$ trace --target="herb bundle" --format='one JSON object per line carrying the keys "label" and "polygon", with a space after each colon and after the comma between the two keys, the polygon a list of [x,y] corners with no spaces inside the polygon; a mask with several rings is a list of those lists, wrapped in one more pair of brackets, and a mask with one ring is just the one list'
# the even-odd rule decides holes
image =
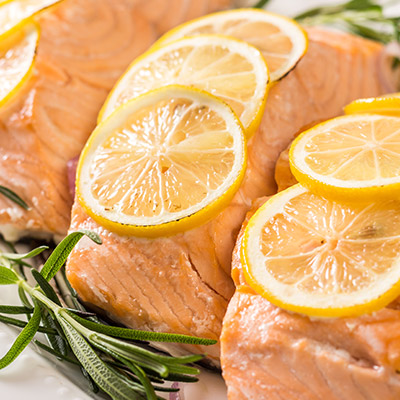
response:
{"label": "herb bundle", "polygon": [[[385,16],[384,11],[385,5],[391,5],[394,1],[381,2],[373,0],[351,0],[342,4],[331,6],[324,6],[313,8],[293,18],[305,26],[318,25],[330,25],[360,36],[387,44],[391,42],[400,42],[400,17],[391,17]],[[260,0],[252,7],[259,8],[265,8],[270,0]]]}
{"label": "herb bundle", "polygon": [[[141,331],[112,326],[103,323],[93,314],[86,311],[76,299],[76,295],[66,280],[64,282],[70,289],[70,295],[73,300],[72,308],[64,307],[59,297],[49,282],[54,277],[60,278],[62,268],[68,256],[76,244],[83,236],[87,236],[97,244],[101,244],[101,239],[96,233],[81,230],[70,234],[58,245],[48,258],[39,272],[25,260],[37,256],[45,250],[47,246],[41,246],[25,254],[17,254],[11,244],[7,243],[11,252],[0,252],[0,285],[17,285],[23,306],[0,305],[0,321],[23,328],[10,350],[0,360],[0,370],[12,363],[22,351],[34,338],[37,332],[45,333],[49,344],[34,341],[40,348],[60,359],[79,366],[95,391],[102,390],[116,400],[141,399],[161,399],[155,392],[162,391],[173,392],[179,389],[160,386],[166,381],[196,382],[199,370],[189,364],[200,360],[204,357],[200,355],[192,355],[180,357],[172,357],[144,347],[139,341],[169,342],[202,345],[215,345],[216,341],[183,335],[158,333]],[[26,277],[26,268],[29,268],[36,285],[30,285]],[[27,321],[10,317],[13,313],[27,315]],[[62,280],[66,275],[61,275]]]}
{"label": "herb bundle", "polygon": [[352,0],[343,4],[332,6],[327,6],[314,8],[295,17],[296,20],[304,25],[332,25],[360,36],[381,42],[385,44],[392,42],[400,42],[400,17],[389,17],[384,15],[384,6],[376,1],[372,0]]}

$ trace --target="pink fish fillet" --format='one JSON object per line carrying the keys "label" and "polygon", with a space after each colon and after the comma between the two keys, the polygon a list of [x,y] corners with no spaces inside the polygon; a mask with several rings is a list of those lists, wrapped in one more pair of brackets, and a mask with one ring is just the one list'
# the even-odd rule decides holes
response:
{"label": "pink fish fillet", "polygon": [[[234,285],[230,276],[232,253],[236,237],[253,200],[261,196],[275,193],[274,166],[279,154],[290,142],[295,132],[308,123],[340,114],[344,105],[358,97],[379,95],[389,90],[388,83],[381,78],[382,48],[379,44],[349,35],[317,29],[309,30],[310,44],[308,52],[293,71],[272,87],[260,128],[249,142],[249,162],[244,182],[229,206],[211,221],[195,229],[168,238],[146,239],[119,236],[106,230],[86,215],[78,202],[74,203],[70,232],[81,228],[98,232],[104,241],[103,246],[96,246],[84,238],[70,256],[67,268],[68,278],[83,300],[101,308],[113,318],[130,327],[157,331],[176,332],[215,339],[219,338],[223,318],[229,301],[234,291]],[[182,346],[176,351],[206,351],[214,362],[218,364],[219,348],[217,344],[212,348],[197,348]]]}
{"label": "pink fish fillet", "polygon": [[131,61],[146,50],[162,33],[185,20],[227,7],[231,0],[64,0],[60,4],[45,11],[36,18],[41,28],[41,34],[34,74],[12,103],[0,110],[0,185],[4,185],[15,191],[30,205],[31,209],[27,212],[0,195],[0,230],[7,239],[13,240],[23,235],[40,236],[64,236],[68,230],[73,199],[69,193],[66,166],[68,160],[78,155],[96,124],[97,115],[109,91]]}

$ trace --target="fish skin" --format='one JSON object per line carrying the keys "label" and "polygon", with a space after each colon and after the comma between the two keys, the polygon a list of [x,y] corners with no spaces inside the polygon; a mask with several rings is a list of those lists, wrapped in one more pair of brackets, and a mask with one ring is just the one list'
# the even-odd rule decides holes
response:
{"label": "fish skin", "polygon": [[[378,62],[382,49],[379,44],[348,35],[313,28],[309,32],[310,38],[309,51],[291,73],[271,88],[261,126],[249,142],[248,168],[241,187],[230,204],[214,219],[197,228],[168,238],[144,239],[120,237],[107,231],[86,215],[78,202],[74,203],[70,232],[81,228],[94,230],[104,239],[104,244],[96,249],[86,240],[82,240],[71,254],[67,266],[68,278],[83,300],[105,310],[113,318],[129,327],[194,335],[210,338],[218,338],[222,327],[222,318],[235,288],[230,277],[232,254],[236,237],[247,212],[255,199],[275,193],[274,168],[280,152],[286,148],[297,131],[307,124],[319,119],[325,119],[340,114],[343,106],[355,98],[382,94],[386,89],[378,78]],[[214,362],[218,363],[218,346],[204,349]],[[122,292],[121,288],[129,277],[130,287]],[[140,284],[142,274],[146,275],[146,284]],[[198,352],[199,348],[189,348],[193,352]],[[111,273],[119,275],[117,279]]]}
{"label": "fish skin", "polygon": [[[25,211],[0,195],[0,230],[10,241],[26,235],[52,237],[61,237],[66,234],[70,223],[70,213],[73,201],[68,189],[67,161],[78,155],[96,124],[97,115],[108,93],[116,81],[133,59],[144,52],[160,35],[177,24],[195,16],[225,8],[229,5],[230,0],[174,0],[173,6],[166,0],[66,0],[35,17],[41,30],[34,74],[10,104],[0,110],[0,183],[15,191],[30,205],[30,211]],[[168,13],[160,13],[168,4]]]}

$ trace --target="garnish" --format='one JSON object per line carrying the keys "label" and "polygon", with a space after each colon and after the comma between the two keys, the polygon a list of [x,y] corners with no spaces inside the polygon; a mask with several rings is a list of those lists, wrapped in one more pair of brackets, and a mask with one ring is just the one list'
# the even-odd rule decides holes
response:
{"label": "garnish", "polygon": [[9,199],[24,209],[28,211],[29,207],[25,201],[19,196],[14,192],[8,188],[4,186],[0,185],[0,194],[1,194]]}
{"label": "garnish", "polygon": [[[182,335],[139,331],[107,325],[92,313],[88,312],[77,301],[75,292],[69,287],[68,282],[64,281],[64,290],[70,289],[69,308],[62,305],[62,300],[48,281],[54,278],[64,280],[65,276],[60,271],[73,248],[82,237],[86,236],[96,243],[101,245],[101,239],[96,233],[82,230],[70,234],[56,247],[39,272],[23,260],[38,255],[49,248],[42,246],[26,254],[8,253],[4,252],[0,253],[0,285],[17,284],[23,306],[0,305],[0,314],[24,314],[28,317],[28,322],[6,316],[0,315],[0,321],[23,328],[21,332],[10,349],[0,360],[0,370],[13,362],[28,344],[34,339],[37,332],[43,332],[47,335],[48,345],[35,340],[38,347],[60,359],[80,367],[84,375],[89,381],[94,391],[102,390],[116,400],[141,399],[159,399],[157,391],[175,392],[179,389],[158,386],[166,381],[195,382],[200,371],[189,364],[199,361],[205,356],[199,355],[191,355],[179,357],[173,357],[145,347],[144,341],[183,343],[199,345],[212,345],[217,341]],[[27,282],[24,270],[30,266],[31,275],[38,285],[33,286]]]}
{"label": "garnish", "polygon": [[332,6],[326,6],[314,8],[295,17],[297,21],[304,25],[332,25],[363,37],[381,42],[385,44],[392,42],[400,42],[400,17],[389,17],[384,15],[384,6],[373,0],[352,0],[343,4]]}
{"label": "garnish", "polygon": [[264,8],[269,2],[269,0],[261,0],[259,1],[252,7],[257,8]]}

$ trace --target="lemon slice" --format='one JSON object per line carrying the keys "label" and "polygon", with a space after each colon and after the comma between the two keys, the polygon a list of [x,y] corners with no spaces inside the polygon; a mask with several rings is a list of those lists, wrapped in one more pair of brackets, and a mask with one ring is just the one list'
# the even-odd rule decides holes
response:
{"label": "lemon slice", "polygon": [[33,16],[39,12],[62,1],[63,0],[8,0],[0,2],[0,38],[5,35],[17,30],[26,22],[26,20]]}
{"label": "lemon slice", "polygon": [[290,158],[291,170],[298,181],[314,192],[334,199],[348,201],[366,201],[389,198],[393,198],[400,195],[400,118],[366,114],[360,115],[350,115],[333,119],[318,125],[301,134],[293,143],[290,150]]}
{"label": "lemon slice", "polygon": [[87,213],[103,226],[119,234],[151,237],[174,234],[206,222],[228,204],[239,187],[244,175],[246,160],[246,149],[244,133],[239,121],[229,107],[211,95],[200,91],[178,86],[170,86],[148,93],[121,106],[110,117],[97,127],[89,139],[80,157],[77,174],[77,196]]}
{"label": "lemon slice", "polygon": [[203,35],[195,37],[182,39],[151,50],[133,62],[113,89],[99,114],[99,121],[103,120],[112,113],[115,108],[127,101],[150,90],[171,84],[178,84],[196,87],[204,90],[222,99],[234,110],[246,130],[250,134],[257,128],[262,116],[267,95],[268,75],[268,70],[262,55],[256,48],[235,39],[214,35]]}
{"label": "lemon slice", "polygon": [[39,30],[36,24],[29,23],[21,29],[5,37],[0,40],[0,107],[13,97],[29,78],[33,69],[34,63],[39,37]]}
{"label": "lemon slice", "polygon": [[246,280],[253,289],[279,307],[312,316],[325,317],[354,316],[380,309],[400,295],[400,202],[392,200],[364,205],[351,206],[333,202],[310,192],[298,184],[273,197],[258,210],[250,220],[245,231],[242,244],[242,260]]}
{"label": "lemon slice", "polygon": [[393,93],[374,98],[365,98],[356,100],[344,107],[345,114],[358,114],[367,113],[384,115],[400,117],[400,93]]}
{"label": "lemon slice", "polygon": [[255,9],[237,9],[211,14],[185,23],[168,32],[156,42],[155,46],[162,45],[168,42],[187,36],[191,36],[199,34],[219,34],[228,35],[247,42],[260,50],[267,62],[269,68],[271,81],[276,81],[280,79],[293,69],[306,52],[308,47],[308,40],[307,35],[300,25],[293,20],[273,13]]}

